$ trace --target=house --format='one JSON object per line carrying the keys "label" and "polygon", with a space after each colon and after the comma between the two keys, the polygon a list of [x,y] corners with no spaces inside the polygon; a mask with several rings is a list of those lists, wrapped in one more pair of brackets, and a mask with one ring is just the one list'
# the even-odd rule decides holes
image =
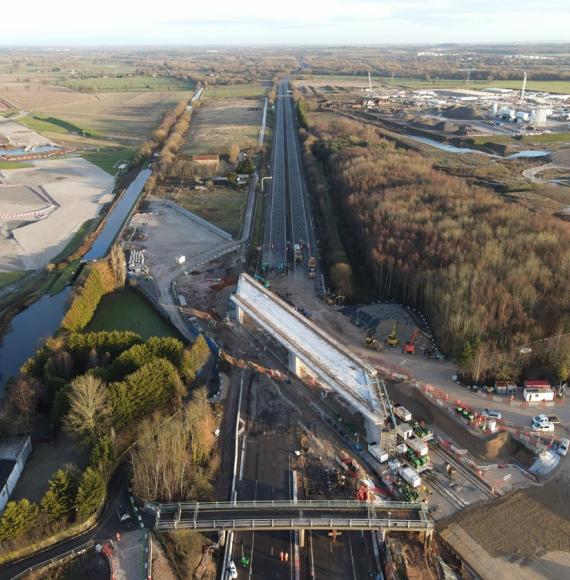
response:
{"label": "house", "polygon": [[0,439],[0,513],[4,509],[23,471],[25,463],[32,450],[31,439],[29,435],[24,437]]}
{"label": "house", "polygon": [[219,154],[200,154],[198,155],[193,155],[192,161],[196,164],[205,167],[216,170],[219,168]]}

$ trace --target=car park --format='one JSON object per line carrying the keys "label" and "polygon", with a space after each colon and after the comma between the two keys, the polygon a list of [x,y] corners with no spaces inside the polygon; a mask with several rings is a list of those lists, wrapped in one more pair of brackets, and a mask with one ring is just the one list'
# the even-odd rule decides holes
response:
{"label": "car park", "polygon": [[482,416],[489,418],[500,420],[502,419],[502,415],[500,412],[488,409],[483,409],[481,413]]}
{"label": "car park", "polygon": [[557,453],[562,456],[566,456],[568,449],[570,445],[570,440],[567,438],[562,438],[558,443],[557,449]]}

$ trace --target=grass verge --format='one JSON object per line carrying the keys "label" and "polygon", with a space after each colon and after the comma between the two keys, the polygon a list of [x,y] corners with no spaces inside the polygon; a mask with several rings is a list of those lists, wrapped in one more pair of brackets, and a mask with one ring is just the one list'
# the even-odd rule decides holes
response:
{"label": "grass verge", "polygon": [[95,151],[90,151],[82,154],[82,157],[104,170],[111,175],[115,175],[117,172],[117,165],[122,162],[128,163],[134,155],[136,149],[130,148],[108,148]]}
{"label": "grass verge", "polygon": [[4,161],[0,160],[0,170],[3,169],[12,169],[25,168],[29,168],[33,167],[33,165],[29,163],[14,162],[8,161]]}
{"label": "grass verge", "polygon": [[19,280],[25,276],[30,272],[27,271],[20,271],[16,272],[0,272],[0,288],[7,286]]}

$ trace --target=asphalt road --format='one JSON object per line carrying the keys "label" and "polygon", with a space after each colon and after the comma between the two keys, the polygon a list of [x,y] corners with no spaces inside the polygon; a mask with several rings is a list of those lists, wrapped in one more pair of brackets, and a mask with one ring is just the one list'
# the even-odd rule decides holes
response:
{"label": "asphalt road", "polygon": [[118,518],[118,505],[128,505],[127,491],[128,471],[127,463],[123,463],[115,473],[110,482],[108,489],[108,500],[95,527],[85,533],[63,542],[57,544],[45,550],[13,563],[9,563],[0,568],[0,580],[8,580],[32,566],[39,564],[64,553],[91,540],[103,541],[112,539],[117,531],[122,530]]}

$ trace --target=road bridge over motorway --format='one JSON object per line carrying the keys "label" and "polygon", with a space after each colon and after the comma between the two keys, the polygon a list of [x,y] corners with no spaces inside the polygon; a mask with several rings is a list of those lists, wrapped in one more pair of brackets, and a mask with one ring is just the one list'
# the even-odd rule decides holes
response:
{"label": "road bridge over motorway", "polygon": [[236,292],[231,299],[237,307],[237,318],[240,323],[244,323],[244,316],[248,316],[289,351],[289,370],[300,377],[307,376],[313,377],[322,387],[334,390],[354,408],[376,425],[382,425],[387,417],[387,404],[388,399],[384,384],[379,378],[376,369],[352,353],[336,340],[247,274],[241,274]]}
{"label": "road bridge over motorway", "polygon": [[434,528],[428,516],[426,506],[421,503],[378,501],[368,503],[351,500],[301,500],[299,501],[253,501],[231,502],[194,502],[166,504],[147,504],[144,510],[155,515],[155,529],[163,530],[174,529],[193,529],[203,531],[213,531],[260,530],[271,531],[296,529],[301,530],[311,529],[316,530],[365,530],[429,532]]}

